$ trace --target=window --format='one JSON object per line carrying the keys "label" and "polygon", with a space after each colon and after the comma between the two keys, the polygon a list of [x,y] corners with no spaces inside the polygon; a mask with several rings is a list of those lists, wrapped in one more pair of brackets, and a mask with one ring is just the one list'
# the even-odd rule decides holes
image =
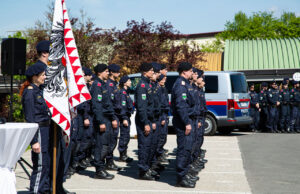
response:
{"label": "window", "polygon": [[246,79],[244,75],[245,74],[232,74],[230,75],[231,81],[232,94],[233,93],[247,93],[248,88],[247,85]]}
{"label": "window", "polygon": [[178,77],[179,76],[167,76],[167,79],[165,85],[168,91],[168,93],[171,93],[172,91],[173,86]]}
{"label": "window", "polygon": [[132,83],[131,86],[129,93],[132,94],[134,94],[136,89],[136,87],[141,78],[142,77],[132,77],[130,78]]}
{"label": "window", "polygon": [[205,93],[218,93],[218,76],[206,75],[205,76]]}

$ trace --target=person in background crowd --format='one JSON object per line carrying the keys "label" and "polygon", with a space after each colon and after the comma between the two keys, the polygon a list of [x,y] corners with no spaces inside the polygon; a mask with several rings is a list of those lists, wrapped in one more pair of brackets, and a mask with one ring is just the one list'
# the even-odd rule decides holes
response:
{"label": "person in background crowd", "polygon": [[[118,91],[118,84],[117,79],[119,78],[120,74],[120,66],[116,64],[110,64],[108,67],[109,73],[109,77],[106,83],[108,91],[108,94],[112,103],[113,107],[113,110],[116,111],[116,105],[117,103],[115,99],[115,96]],[[109,152],[106,158],[106,166],[107,170],[110,170],[117,171],[122,169],[114,163],[113,157],[113,153],[117,145],[119,130],[119,123],[118,118],[116,115],[114,116],[117,120],[118,126],[112,130],[113,132],[113,137],[110,144],[111,148],[110,146]]]}
{"label": "person in background crowd", "polygon": [[260,131],[266,131],[267,126],[267,122],[269,119],[268,101],[267,96],[268,84],[266,82],[262,82],[261,86],[262,88],[259,94],[259,104],[261,109],[260,116]]}
{"label": "person in background crowd", "polygon": [[290,132],[290,92],[288,87],[288,83],[285,79],[282,84],[282,89],[280,90],[280,94],[279,94],[281,106],[280,107],[280,129],[282,133],[286,132]]}
{"label": "person in background crowd", "polygon": [[278,133],[281,131],[278,131],[278,109],[280,104],[279,97],[279,92],[277,89],[278,87],[275,80],[271,82],[271,87],[269,88],[267,97],[269,106],[269,118],[268,122],[267,127],[271,133]]}
{"label": "person in background crowd", "polygon": [[299,82],[297,81],[293,81],[293,87],[290,92],[291,110],[291,115],[290,130],[291,132],[295,132],[300,133],[300,91]]}
{"label": "person in background crowd", "polygon": [[130,130],[131,122],[130,118],[133,113],[133,102],[130,97],[128,92],[131,86],[131,82],[130,78],[126,75],[120,79],[120,84],[119,82],[120,89],[117,95],[116,96],[117,106],[117,110],[116,112],[118,116],[120,123],[120,135],[119,144],[118,148],[120,155],[119,161],[128,163],[133,161],[133,158],[128,157],[127,152],[128,144],[130,140]]}
{"label": "person in background crowd", "polygon": [[255,87],[254,83],[253,83],[249,85],[249,89],[250,103],[250,108],[249,110],[251,118],[252,116],[253,122],[250,126],[251,130],[254,131],[258,131],[259,129],[260,111],[261,111],[259,103],[259,95],[254,91]]}

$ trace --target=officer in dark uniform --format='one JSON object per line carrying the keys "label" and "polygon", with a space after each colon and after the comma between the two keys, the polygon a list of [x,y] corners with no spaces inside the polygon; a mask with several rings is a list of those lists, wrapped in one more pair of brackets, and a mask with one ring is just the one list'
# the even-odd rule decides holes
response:
{"label": "officer in dark uniform", "polygon": [[97,76],[95,79],[91,88],[92,102],[92,108],[94,116],[94,124],[95,141],[94,160],[94,164],[96,168],[96,173],[94,178],[105,179],[113,179],[114,175],[109,174],[105,169],[106,168],[105,164],[105,160],[106,156],[110,153],[110,148],[113,137],[113,133],[112,129],[117,127],[117,117],[116,119],[113,107],[108,91],[107,86],[105,82],[108,78],[108,74],[109,74],[107,65],[103,64],[98,64],[94,69]]}
{"label": "officer in dark uniform", "polygon": [[207,150],[201,149],[201,148],[204,142],[205,124],[206,115],[208,111],[207,108],[206,103],[205,90],[204,92],[205,86],[205,80],[204,71],[202,70],[198,70],[198,77],[197,84],[200,90],[200,108],[201,106],[200,112],[201,130],[201,139],[202,139],[200,143],[200,159],[202,159],[201,163],[206,163],[207,161],[208,160],[204,160],[205,155],[206,151]]}
{"label": "officer in dark uniform", "polygon": [[152,90],[150,86],[150,79],[154,73],[153,68],[151,63],[142,63],[140,67],[141,75],[142,73],[141,79],[137,85],[134,98],[136,107],[136,115],[135,119],[138,139],[138,158],[139,178],[146,180],[155,180],[155,172],[151,170],[150,166],[151,158],[150,159],[151,150],[152,136],[153,132],[156,128],[156,123],[154,122],[153,101]]}
{"label": "officer in dark uniform", "polygon": [[280,128],[281,132],[290,132],[290,92],[288,87],[288,83],[287,81],[283,81],[282,86],[283,87],[280,91],[280,104],[281,102],[280,111]]}
{"label": "officer in dark uniform", "polygon": [[293,81],[293,87],[290,92],[291,96],[290,95],[291,99],[291,119],[290,128],[291,132],[295,132],[300,133],[300,91],[299,82],[297,81]]}
{"label": "officer in dark uniform", "polygon": [[269,118],[267,127],[271,133],[277,133],[279,132],[277,128],[278,124],[278,108],[280,104],[279,97],[279,91],[277,90],[277,86],[276,81],[272,81],[271,83],[271,87],[269,88],[267,97],[269,105]]}
{"label": "officer in dark uniform", "polygon": [[250,111],[250,116],[251,116],[253,121],[250,127],[252,131],[258,131],[259,129],[260,112],[261,110],[259,104],[259,96],[255,91],[255,84],[253,83],[252,82],[249,86],[250,106],[249,113]]}
{"label": "officer in dark uniform", "polygon": [[130,78],[126,75],[120,79],[120,84],[119,82],[120,89],[115,97],[117,102],[117,110],[116,112],[118,116],[120,123],[120,135],[119,144],[118,148],[120,155],[119,161],[128,163],[133,161],[133,158],[128,157],[127,152],[128,144],[130,140],[130,130],[131,122],[130,118],[133,113],[133,102],[129,94],[129,90],[131,86],[131,82]]}
{"label": "officer in dark uniform", "polygon": [[261,109],[260,116],[260,127],[259,127],[261,131],[266,131],[267,123],[267,122],[269,119],[268,101],[267,96],[268,84],[266,82],[262,82],[261,86],[262,88],[262,89],[259,94],[259,104]]}
{"label": "officer in dark uniform", "polygon": [[168,116],[170,109],[168,92],[166,86],[165,88],[165,83],[167,78],[165,75],[161,74],[158,78],[157,81],[159,85],[159,98],[161,102],[161,109],[162,115],[160,119],[160,123],[163,121],[165,121],[164,125],[161,126],[161,131],[159,139],[157,151],[158,155],[158,160],[165,163],[168,163],[166,151],[165,152],[164,145],[166,144],[168,132]]}
{"label": "officer in dark uniform", "polygon": [[[85,101],[77,106],[77,113],[78,113],[76,118],[78,121],[78,127],[77,144],[76,149],[78,150],[75,155],[73,159],[73,166],[79,166],[83,169],[87,168],[90,164],[90,159],[91,161],[90,154],[91,148],[93,144],[93,131],[92,118],[91,101]],[[89,82],[91,81],[92,76],[92,72],[89,68],[85,67],[82,68],[84,74],[84,78],[88,88],[90,88]]]}
{"label": "officer in dark uniform", "polygon": [[158,153],[157,154],[158,145],[161,133],[161,129],[164,124],[165,126],[165,120],[162,120],[161,101],[160,96],[161,96],[159,87],[160,87],[156,79],[160,76],[160,72],[161,68],[159,63],[153,62],[152,64],[154,72],[153,76],[150,79],[150,86],[152,90],[153,105],[154,121],[156,124],[156,129],[154,130],[153,131],[151,147],[151,152],[150,156],[151,162],[151,169],[154,171],[160,171],[164,169],[164,167],[161,163],[166,161],[162,161],[163,158],[159,158],[160,160],[158,160]]}
{"label": "officer in dark uniform", "polygon": [[30,193],[50,193],[51,186],[50,185],[51,180],[50,175],[51,158],[50,141],[49,137],[50,133],[50,113],[45,101],[43,97],[43,91],[40,86],[44,83],[46,77],[45,75],[45,71],[47,67],[46,62],[47,64],[49,53],[49,41],[43,41],[38,43],[37,48],[36,46],[40,60],[33,65],[28,68],[25,73],[27,79],[22,86],[20,92],[22,96],[22,104],[26,122],[39,124],[39,128],[35,135],[30,144],[32,149],[32,156],[33,170],[30,179]]}
{"label": "officer in dark uniform", "polygon": [[[118,91],[118,82],[116,81],[120,75],[120,66],[116,64],[110,64],[108,67],[109,73],[109,77],[107,81],[108,94],[109,94],[111,101],[113,105],[114,111],[116,111],[116,104],[115,97],[114,97]],[[113,158],[113,152],[115,149],[117,145],[118,136],[119,132],[119,126],[117,128],[113,129],[113,138],[111,144],[110,151],[106,158],[106,165],[108,170],[112,170],[116,171],[122,169],[114,163]],[[118,120],[118,118],[115,114],[115,118],[117,118]],[[119,124],[119,122],[117,119],[118,126]]]}
{"label": "officer in dark uniform", "polygon": [[177,135],[177,153],[176,157],[177,177],[177,186],[192,188],[196,187],[195,186],[195,182],[187,176],[186,176],[191,169],[195,173],[199,173],[194,169],[188,168],[191,162],[193,143],[193,139],[195,131],[195,127],[193,119],[189,115],[189,111],[193,108],[195,104],[192,100],[194,95],[192,86],[191,86],[189,81],[191,78],[193,73],[191,64],[186,62],[179,63],[178,70],[179,76],[175,82],[172,89],[172,95],[171,106],[173,114],[173,125],[176,131]]}

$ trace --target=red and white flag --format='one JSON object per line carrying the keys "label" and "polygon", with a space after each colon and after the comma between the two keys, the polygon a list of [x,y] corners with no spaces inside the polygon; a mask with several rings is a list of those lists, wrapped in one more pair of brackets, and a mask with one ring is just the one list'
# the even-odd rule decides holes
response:
{"label": "red and white flag", "polygon": [[44,97],[49,108],[52,114],[52,120],[56,122],[62,129],[66,144],[68,145],[70,140],[70,131],[72,115],[72,112],[75,112],[75,107],[86,100],[90,100],[91,98],[89,91],[85,83],[81,66],[76,45],[68,15],[67,9],[65,4],[65,0],[56,0],[55,5],[51,37],[50,39],[51,43],[49,60],[52,61],[46,72],[46,86],[44,90]]}

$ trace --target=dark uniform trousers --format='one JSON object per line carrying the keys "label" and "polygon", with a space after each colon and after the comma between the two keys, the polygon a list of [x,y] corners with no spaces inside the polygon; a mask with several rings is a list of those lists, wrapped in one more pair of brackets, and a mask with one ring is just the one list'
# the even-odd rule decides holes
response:
{"label": "dark uniform trousers", "polygon": [[145,135],[144,130],[145,125],[144,124],[140,122],[140,120],[138,116],[137,115],[135,119],[137,132],[138,140],[138,166],[140,171],[144,172],[148,171],[151,166],[150,165],[151,158],[150,157],[151,149],[151,145],[153,137],[153,131],[151,123],[150,126],[151,130],[150,132],[147,136]]}
{"label": "dark uniform trousers", "polygon": [[128,121],[128,125],[127,127],[123,125],[123,123],[121,119],[119,118],[120,122],[121,120],[120,127],[120,136],[118,149],[120,153],[123,153],[127,151],[129,142],[130,140],[130,130],[131,122],[130,118]]}
{"label": "dark uniform trousers", "polygon": [[103,170],[105,169],[105,160],[106,156],[110,153],[110,143],[111,143],[113,138],[113,134],[111,122],[107,119],[106,118],[103,122],[105,123],[106,128],[105,132],[100,132],[100,128],[98,123],[94,122],[94,126],[95,132],[94,130],[95,137],[95,141],[94,160],[94,166],[96,167],[96,171]]}
{"label": "dark uniform trousers", "polygon": [[50,176],[51,154],[50,146],[49,144],[49,140],[50,126],[46,127],[39,127],[39,130],[38,141],[41,147],[41,152],[38,154],[32,151],[31,159],[32,159],[33,166],[33,170],[30,179],[30,191],[33,193],[42,193],[51,190],[50,181],[51,183]]}
{"label": "dark uniform trousers", "polygon": [[[195,122],[195,135],[194,140],[195,142],[193,150],[193,154],[192,159],[193,161],[197,159],[197,157],[199,157],[201,153],[201,146],[203,145],[204,137],[204,117],[202,117],[198,118]],[[201,122],[201,125],[198,129],[198,122]]]}
{"label": "dark uniform trousers", "polygon": [[[167,115],[164,115],[160,117],[160,131],[159,138],[158,142],[157,151],[158,156],[162,155],[164,152],[164,148],[163,148],[166,143],[167,139],[168,131],[168,122],[169,122],[166,116]],[[164,119],[165,121],[165,125],[161,125],[161,123]]]}
{"label": "dark uniform trousers", "polygon": [[281,104],[280,113],[281,113],[280,116],[280,127],[281,131],[288,131],[288,130],[290,127],[290,108],[289,104]]}
{"label": "dark uniform trousers", "polygon": [[250,126],[251,129],[259,129],[260,115],[260,113],[257,108],[253,107],[250,107],[249,112],[250,115],[253,120],[253,121]]}
{"label": "dark uniform trousers", "polygon": [[291,119],[290,130],[294,132],[295,131],[300,131],[300,105],[298,105],[294,102],[292,107],[291,114],[292,114]]}
{"label": "dark uniform trousers", "polygon": [[160,119],[154,123],[156,123],[156,128],[157,129],[153,130],[152,138],[151,147],[150,155],[151,165],[156,163],[158,154],[157,151],[160,137],[161,133],[161,126]]}
{"label": "dark uniform trousers", "polygon": [[192,121],[192,129],[189,135],[185,135],[185,130],[186,128],[184,124],[178,120],[180,120],[180,118],[173,117],[173,121],[175,129],[177,136],[177,152],[176,157],[177,175],[179,178],[183,178],[188,172],[189,168],[188,166],[191,164],[192,160],[192,154],[194,142],[195,132],[196,131],[195,126],[195,121]]}

